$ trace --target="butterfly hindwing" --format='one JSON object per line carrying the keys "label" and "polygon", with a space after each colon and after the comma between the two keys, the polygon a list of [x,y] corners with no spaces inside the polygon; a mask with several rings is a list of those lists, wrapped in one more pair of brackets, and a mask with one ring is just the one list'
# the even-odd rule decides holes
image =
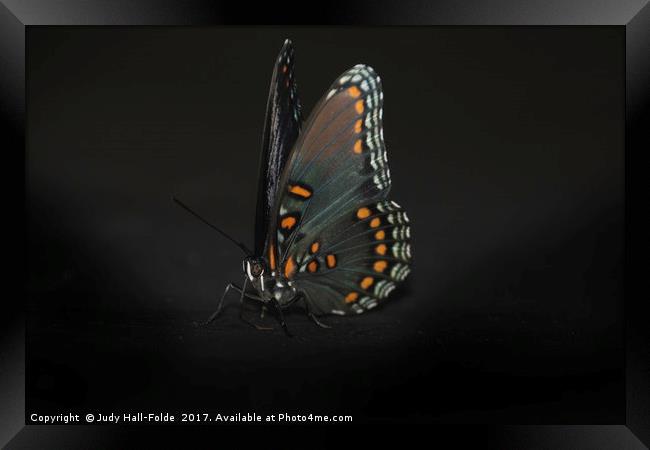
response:
{"label": "butterfly hindwing", "polygon": [[386,297],[408,273],[411,250],[407,215],[394,203],[386,200],[391,184],[382,129],[382,112],[383,96],[380,80],[373,69],[364,65],[357,65],[340,76],[312,112],[287,162],[278,194],[275,224],[269,231],[271,267],[281,271],[285,278],[294,280],[318,314],[362,312],[375,306],[378,300]]}
{"label": "butterfly hindwing", "polygon": [[337,314],[360,313],[373,308],[393,291],[399,282],[403,281],[410,272],[411,251],[409,218],[406,213],[394,202],[384,200],[379,202],[362,206],[346,216],[341,217],[338,222],[330,224],[310,245],[297,245],[295,257],[299,265],[295,279],[309,299],[316,314]]}
{"label": "butterfly hindwing", "polygon": [[271,81],[266,113],[261,156],[260,164],[255,233],[255,254],[263,254],[268,230],[271,225],[273,212],[275,208],[274,201],[277,196],[281,175],[291,150],[294,146],[299,134],[302,120],[301,115],[301,107],[297,91],[294,72],[294,50],[291,41],[287,39],[284,44],[276,61]]}

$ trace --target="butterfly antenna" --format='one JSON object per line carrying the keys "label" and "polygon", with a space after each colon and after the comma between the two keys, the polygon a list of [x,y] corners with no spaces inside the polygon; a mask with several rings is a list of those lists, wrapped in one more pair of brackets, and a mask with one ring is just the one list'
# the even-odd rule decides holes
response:
{"label": "butterfly antenna", "polygon": [[216,226],[209,222],[201,216],[180,200],[172,196],[172,200],[181,207],[201,221],[216,231],[239,247],[247,256],[253,255],[253,252],[248,249],[244,244],[236,240],[220,229]]}

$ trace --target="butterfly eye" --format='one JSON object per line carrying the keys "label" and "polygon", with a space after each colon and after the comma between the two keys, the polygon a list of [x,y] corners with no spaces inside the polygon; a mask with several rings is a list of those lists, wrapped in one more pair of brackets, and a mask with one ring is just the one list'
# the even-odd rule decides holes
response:
{"label": "butterfly eye", "polygon": [[255,276],[253,277],[258,277],[263,273],[263,269],[260,263],[253,263],[251,267],[251,275]]}

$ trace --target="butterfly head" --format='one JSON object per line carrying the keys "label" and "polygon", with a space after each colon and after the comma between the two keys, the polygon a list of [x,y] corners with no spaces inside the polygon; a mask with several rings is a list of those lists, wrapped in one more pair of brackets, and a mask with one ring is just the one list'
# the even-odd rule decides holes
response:
{"label": "butterfly head", "polygon": [[258,292],[262,298],[266,298],[265,294],[266,292],[266,287],[271,281],[267,269],[267,263],[262,257],[247,256],[243,262],[243,269],[249,281]]}
{"label": "butterfly head", "polygon": [[243,269],[248,278],[251,283],[256,284],[263,280],[266,269],[266,265],[263,259],[256,257],[249,256],[244,259],[243,264]]}

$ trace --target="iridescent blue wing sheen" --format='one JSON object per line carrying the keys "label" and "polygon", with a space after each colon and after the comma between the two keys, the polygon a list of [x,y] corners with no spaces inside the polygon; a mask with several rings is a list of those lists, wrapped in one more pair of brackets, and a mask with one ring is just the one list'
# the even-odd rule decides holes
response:
{"label": "iridescent blue wing sheen", "polygon": [[357,65],[340,76],[313,110],[289,158],[281,181],[274,223],[270,230],[272,268],[277,269],[283,277],[295,283],[317,314],[339,314],[360,313],[375,306],[391,292],[409,273],[411,256],[410,231],[407,214],[395,203],[387,199],[391,184],[382,126],[383,95],[380,80],[371,66]]}
{"label": "iridescent blue wing sheen", "polygon": [[302,120],[301,115],[301,107],[297,91],[294,72],[294,50],[291,41],[287,38],[280,52],[273,71],[267,105],[259,170],[258,191],[255,228],[255,240],[254,251],[256,255],[264,254],[265,244],[280,180],[282,172],[289,154],[299,135]]}

